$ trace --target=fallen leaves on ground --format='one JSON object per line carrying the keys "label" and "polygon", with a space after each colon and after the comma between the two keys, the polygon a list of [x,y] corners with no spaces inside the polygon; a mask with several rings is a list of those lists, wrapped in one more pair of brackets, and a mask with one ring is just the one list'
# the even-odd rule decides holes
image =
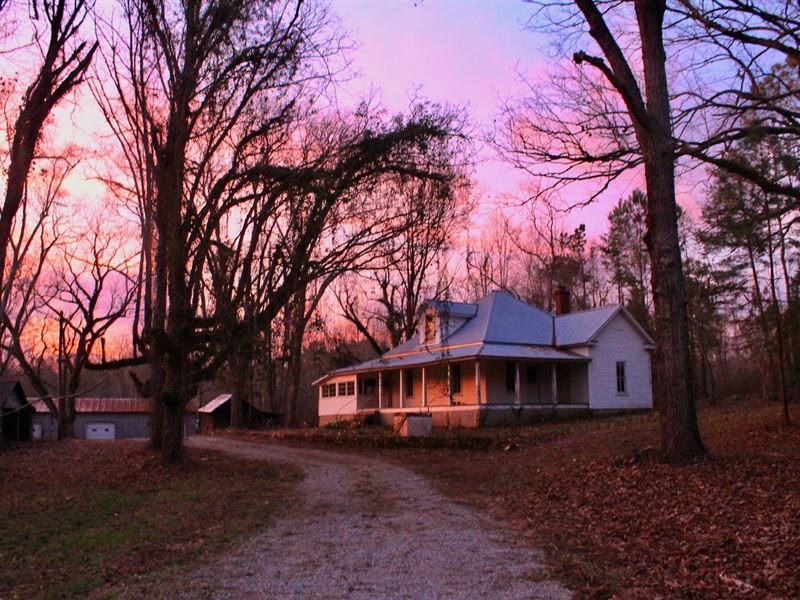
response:
{"label": "fallen leaves on ground", "polygon": [[[554,423],[514,429],[438,433],[445,441],[401,448],[363,448],[390,446],[386,441],[354,443],[351,451],[380,453],[430,477],[450,498],[471,503],[494,514],[504,526],[513,527],[545,551],[549,568],[583,598],[800,598],[800,426],[782,426],[777,405],[741,405],[701,410],[701,430],[711,453],[707,459],[685,468],[661,464],[656,449],[658,430],[655,415],[588,420],[576,423]],[[491,444],[451,441],[455,437],[493,440]],[[320,441],[325,436],[305,434],[300,439]],[[346,444],[347,438],[341,435],[335,443]]]}

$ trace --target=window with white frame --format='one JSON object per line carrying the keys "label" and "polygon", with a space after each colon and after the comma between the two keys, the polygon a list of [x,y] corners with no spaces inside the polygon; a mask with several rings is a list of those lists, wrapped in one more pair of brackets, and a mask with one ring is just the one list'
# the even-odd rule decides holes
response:
{"label": "window with white frame", "polygon": [[617,394],[626,394],[626,381],[625,362],[620,361],[616,363],[616,374]]}
{"label": "window with white frame", "polygon": [[351,396],[355,394],[355,382],[353,381],[348,381],[347,384],[347,396]]}

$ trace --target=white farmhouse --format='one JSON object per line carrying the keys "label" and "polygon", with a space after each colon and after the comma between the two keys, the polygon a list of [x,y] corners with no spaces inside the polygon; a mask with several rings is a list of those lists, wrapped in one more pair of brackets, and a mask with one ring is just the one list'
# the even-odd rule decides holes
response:
{"label": "white farmhouse", "polygon": [[569,312],[569,294],[561,288],[556,295],[556,315],[537,309],[503,292],[493,292],[475,304],[428,300],[419,309],[419,327],[416,336],[376,359],[330,372],[318,380],[320,424],[376,412],[387,423],[399,412],[431,413],[434,426],[476,427],[482,425],[520,423],[552,414],[588,414],[601,411],[640,410],[652,408],[650,357],[655,342],[623,306],[613,305],[580,312]]}

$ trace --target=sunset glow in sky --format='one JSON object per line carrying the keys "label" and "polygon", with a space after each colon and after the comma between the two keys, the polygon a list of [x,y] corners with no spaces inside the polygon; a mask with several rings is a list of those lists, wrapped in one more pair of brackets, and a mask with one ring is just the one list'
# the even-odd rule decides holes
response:
{"label": "sunset glow in sky", "polygon": [[[533,79],[544,78],[549,67],[546,51],[549,40],[545,35],[526,30],[525,25],[531,14],[531,6],[520,0],[423,0],[330,0],[330,7],[357,46],[351,56],[358,77],[343,84],[337,91],[340,105],[348,106],[371,94],[390,112],[406,111],[413,96],[441,103],[466,107],[477,138],[485,137],[500,117],[503,102],[525,94],[521,76]],[[477,229],[495,208],[509,198],[517,200],[526,197],[526,175],[499,160],[491,147],[478,140],[479,155],[474,175],[479,206],[473,216]],[[103,155],[114,142],[105,130],[102,116],[94,104],[88,88],[77,91],[77,103],[58,107],[55,112],[57,123],[73,125],[50,133]],[[616,201],[642,185],[640,176],[633,174],[625,180],[617,182],[597,203],[571,212],[565,218],[570,228],[585,223],[590,237],[597,238],[607,229],[606,215]],[[90,157],[66,181],[66,192],[102,207],[106,191],[97,178]],[[678,199],[694,214],[698,189],[678,181]],[[564,203],[581,203],[589,193],[589,188],[571,190]]]}
{"label": "sunset glow in sky", "polygon": [[[542,76],[548,67],[545,51],[548,39],[523,28],[531,13],[531,6],[518,0],[492,0],[457,2],[442,0],[427,0],[416,5],[410,0],[392,0],[377,2],[366,0],[333,0],[332,7],[359,45],[355,55],[355,66],[363,74],[360,81],[349,84],[354,96],[365,93],[373,86],[379,90],[382,101],[390,110],[402,110],[408,106],[408,98],[416,90],[429,100],[466,106],[472,119],[482,131],[488,131],[499,116],[503,101],[523,93],[520,73],[530,77]],[[481,199],[478,220],[507,195],[524,196],[525,175],[497,160],[492,149],[484,146],[479,153],[484,162],[477,167],[475,176]],[[606,215],[617,194],[627,194],[634,184],[617,189],[602,202],[569,215],[568,222],[573,225],[586,223],[590,236],[598,236],[606,230]]]}
{"label": "sunset glow in sky", "polygon": [[[520,0],[480,0],[466,1],[432,0],[416,3],[411,0],[332,0],[331,7],[359,45],[354,57],[355,66],[362,74],[361,80],[347,84],[354,99],[376,87],[384,105],[392,111],[407,108],[409,96],[416,90],[429,100],[466,106],[472,119],[482,131],[488,131],[499,116],[503,101],[524,93],[519,74],[534,78],[544,76],[548,66],[547,37],[524,29],[532,7]],[[480,154],[484,162],[477,167],[475,176],[481,199],[478,220],[507,195],[524,197],[525,175],[496,159],[491,148],[483,147]],[[644,184],[636,174],[623,181],[618,182],[596,204],[571,212],[566,219],[572,227],[584,222],[591,237],[599,237],[607,228],[606,215],[617,200]],[[694,215],[697,190],[693,182],[678,182],[678,198]],[[583,198],[568,197],[565,202],[581,202]]]}

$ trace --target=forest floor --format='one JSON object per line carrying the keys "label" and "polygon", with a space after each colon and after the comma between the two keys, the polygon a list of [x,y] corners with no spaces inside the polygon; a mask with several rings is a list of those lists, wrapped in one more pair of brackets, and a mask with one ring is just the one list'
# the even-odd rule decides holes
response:
{"label": "forest floor", "polygon": [[242,534],[266,526],[290,501],[301,472],[284,465],[280,469],[262,460],[249,460],[203,450],[192,450],[189,460],[179,467],[167,467],[139,441],[90,442],[74,440],[70,441],[17,444],[0,451],[0,598],[83,598],[89,595],[115,595],[128,586],[158,580],[230,547]]}
{"label": "forest floor", "polygon": [[[657,451],[658,427],[655,414],[553,423],[507,429],[438,431],[432,438],[416,440],[399,439],[386,430],[367,427],[322,428],[278,435],[303,444],[334,446],[400,464],[427,478],[450,499],[467,503],[501,520],[505,528],[543,548],[547,575],[566,583],[581,598],[800,598],[800,425],[800,410],[793,406],[794,425],[783,426],[779,406],[741,403],[700,409],[700,428],[710,452],[708,459],[687,467],[673,467],[660,463]],[[251,439],[268,434],[250,433]]]}

